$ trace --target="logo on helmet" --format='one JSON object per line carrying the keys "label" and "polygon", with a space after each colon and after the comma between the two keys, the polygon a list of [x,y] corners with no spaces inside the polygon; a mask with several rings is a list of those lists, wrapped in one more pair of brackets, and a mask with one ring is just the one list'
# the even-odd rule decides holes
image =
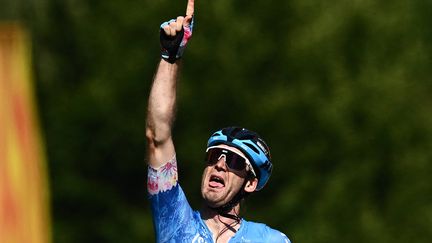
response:
{"label": "logo on helmet", "polygon": [[260,166],[262,168],[266,170],[267,171],[272,171],[272,165],[268,160]]}
{"label": "logo on helmet", "polygon": [[266,155],[270,154],[269,153],[265,146],[259,141],[257,141],[257,144],[265,154]]}

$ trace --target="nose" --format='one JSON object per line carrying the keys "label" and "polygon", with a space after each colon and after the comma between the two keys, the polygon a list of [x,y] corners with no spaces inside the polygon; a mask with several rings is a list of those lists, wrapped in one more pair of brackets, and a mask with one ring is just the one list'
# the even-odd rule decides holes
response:
{"label": "nose", "polygon": [[222,154],[218,159],[218,160],[215,165],[215,168],[217,168],[225,170],[227,169],[226,166],[226,156]]}

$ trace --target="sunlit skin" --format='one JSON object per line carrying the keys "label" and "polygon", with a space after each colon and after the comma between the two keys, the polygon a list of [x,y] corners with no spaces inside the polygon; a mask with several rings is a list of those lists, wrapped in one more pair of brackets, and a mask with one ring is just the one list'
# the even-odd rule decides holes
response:
{"label": "sunlit skin", "polygon": [[[202,196],[208,206],[213,207],[218,207],[223,205],[227,203],[238,193],[242,186],[247,175],[247,170],[239,171],[233,170],[228,167],[225,162],[225,157],[221,157],[217,163],[213,165],[208,165],[205,169],[203,173],[201,186],[201,190]],[[211,186],[210,180],[211,176],[217,176],[222,178],[224,182],[222,186]],[[226,148],[230,150],[239,154],[244,155],[241,151],[234,147],[228,146],[222,144],[216,147]],[[250,185],[247,189],[251,190]]]}
{"label": "sunlit skin", "polygon": [[[214,237],[228,225],[235,221],[234,220],[219,215],[213,208],[222,206],[229,202],[242,188],[244,181],[247,177],[247,169],[240,171],[231,170],[225,163],[225,157],[221,157],[216,164],[207,166],[204,170],[202,178],[201,189],[201,193],[205,203],[201,211],[201,215],[207,225],[213,233]],[[224,242],[234,235],[236,230],[241,226],[239,224],[227,231],[219,238],[218,242]],[[257,185],[258,181],[255,177],[248,180],[244,188],[245,191],[250,193],[254,191]],[[222,144],[217,147],[225,148],[244,156],[242,152],[234,147]],[[217,176],[223,179],[223,185],[216,183],[212,183],[210,179],[213,176]],[[239,203],[228,213],[236,215],[239,214],[240,207]]]}
{"label": "sunlit skin", "polygon": [[[163,162],[170,160],[175,153],[174,147],[171,135],[171,127],[174,117],[174,110],[176,98],[176,82],[178,70],[178,62],[171,64],[163,60],[161,60],[150,95],[149,102],[149,114],[147,120],[146,136],[149,142],[149,164],[154,168],[159,168]],[[200,212],[203,220],[210,230],[213,236],[213,240],[218,238],[217,242],[228,242],[239,228],[241,224],[236,224],[232,227],[228,227],[231,223],[236,222],[234,219],[224,217],[212,208],[222,206],[228,202],[240,191],[247,174],[247,170],[239,171],[230,170],[225,163],[225,158],[221,158],[216,164],[206,167],[202,177],[201,193],[204,200],[204,206]],[[191,24],[193,13],[194,15],[194,0],[189,0],[185,17],[180,16],[173,22],[163,27],[165,34],[174,37],[184,28]],[[247,192],[254,192],[259,180],[252,178],[245,184],[244,189]],[[223,179],[223,185],[218,185],[210,182],[211,175],[216,175]],[[239,215],[240,205],[238,204],[227,213],[235,215]],[[237,153],[244,155],[241,151],[233,147],[225,145],[219,145],[220,147],[225,148]],[[223,231],[226,227],[230,230]]]}

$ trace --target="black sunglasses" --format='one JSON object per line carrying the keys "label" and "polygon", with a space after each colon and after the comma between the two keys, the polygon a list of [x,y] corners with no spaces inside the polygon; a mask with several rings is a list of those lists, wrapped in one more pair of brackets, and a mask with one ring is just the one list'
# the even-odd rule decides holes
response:
{"label": "black sunglasses", "polygon": [[206,161],[208,165],[213,165],[217,163],[221,158],[223,155],[225,158],[225,162],[227,166],[231,169],[239,171],[243,171],[247,166],[252,173],[252,174],[256,175],[250,163],[246,158],[239,154],[225,148],[217,147],[211,147],[207,148],[205,160]]}

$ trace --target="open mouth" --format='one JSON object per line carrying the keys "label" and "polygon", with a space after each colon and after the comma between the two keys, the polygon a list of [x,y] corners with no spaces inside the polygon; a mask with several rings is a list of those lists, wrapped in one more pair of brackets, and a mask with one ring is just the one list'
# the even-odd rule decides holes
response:
{"label": "open mouth", "polygon": [[210,178],[209,182],[209,186],[213,188],[221,188],[225,186],[225,183],[222,177],[216,175],[212,175]]}

